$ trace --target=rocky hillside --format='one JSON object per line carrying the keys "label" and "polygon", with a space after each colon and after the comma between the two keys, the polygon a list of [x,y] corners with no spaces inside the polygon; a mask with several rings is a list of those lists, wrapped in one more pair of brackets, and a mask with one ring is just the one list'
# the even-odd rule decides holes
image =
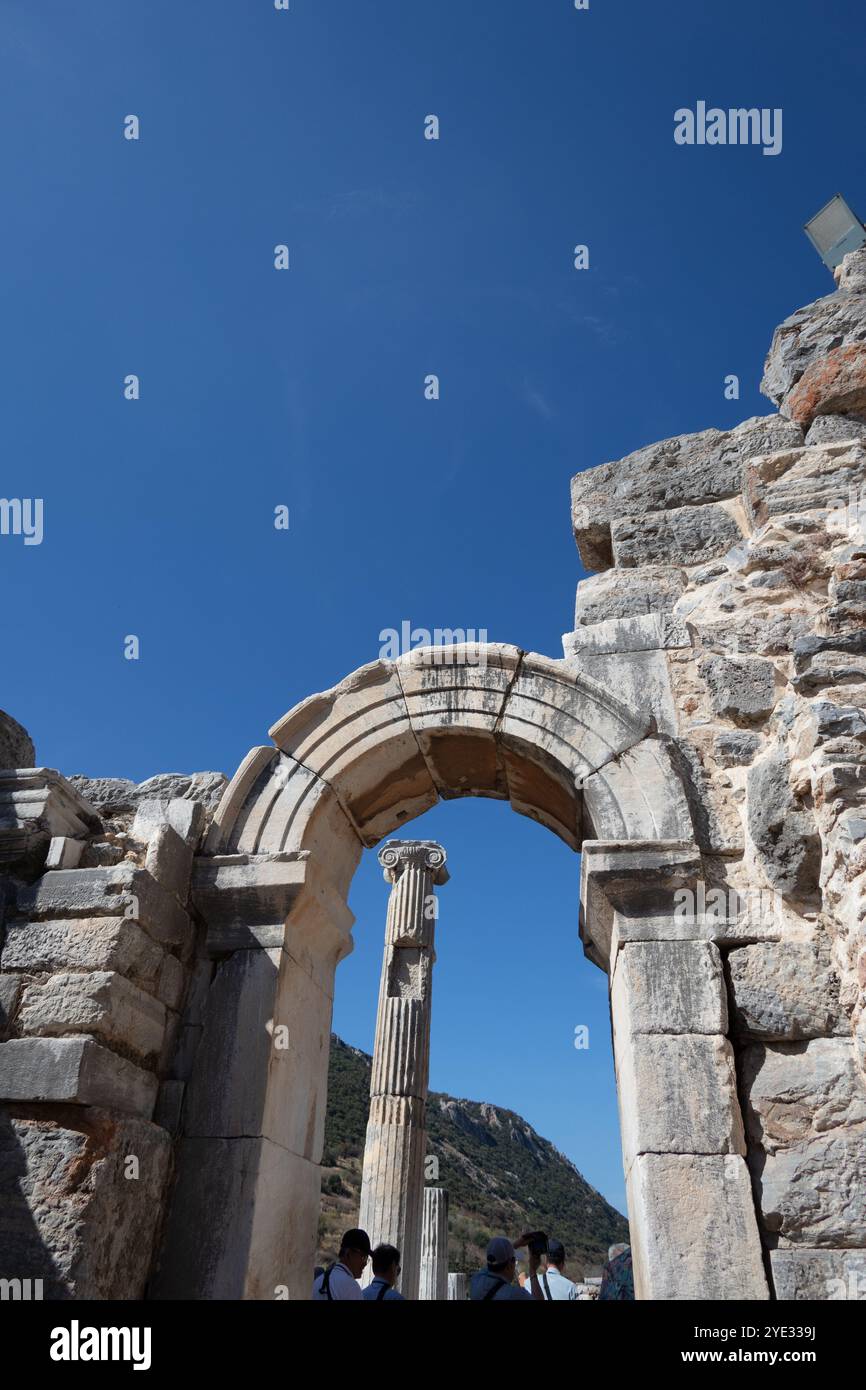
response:
{"label": "rocky hillside", "polygon": [[[567,1249],[571,1276],[600,1273],[610,1243],[629,1239],[627,1221],[592,1188],[571,1163],[517,1114],[486,1103],[458,1099],[431,1091],[428,1106],[428,1159],[437,1158],[440,1184],[448,1188],[450,1207],[450,1269],[470,1271],[482,1264],[486,1243],[493,1234],[518,1235],[524,1229],[543,1229],[562,1240]],[[321,1264],[334,1257],[339,1232],[357,1222],[363,1149],[368,1110],[371,1058],[332,1035],[318,1260]]]}

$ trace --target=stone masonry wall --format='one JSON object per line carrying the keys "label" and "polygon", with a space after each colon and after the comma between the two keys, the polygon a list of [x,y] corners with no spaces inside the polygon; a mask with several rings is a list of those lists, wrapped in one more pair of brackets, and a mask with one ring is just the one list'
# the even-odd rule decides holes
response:
{"label": "stone masonry wall", "polygon": [[866,1297],[866,913],[866,250],[845,258],[836,292],[794,314],[775,332],[761,385],[780,413],[746,421],[735,429],[676,437],[577,475],[572,482],[573,528],[584,566],[599,572],[578,584],[574,631],[563,638],[566,658],[627,701],[651,700],[659,731],[672,739],[686,779],[703,862],[704,900],[693,910],[723,912],[733,925],[723,953],[730,998],[730,1024],[758,1218],[777,1297]]}
{"label": "stone masonry wall", "polygon": [[[0,772],[0,1096],[0,1235],[4,1278],[41,1280],[43,1298],[140,1298],[144,1292],[170,1173],[172,1145],[184,1085],[177,1072],[181,1014],[193,965],[196,933],[187,908],[193,853],[225,781],[221,774],[156,778],[139,786],[118,780],[65,779],[51,770],[31,767]],[[0,715],[0,745],[35,762],[32,745],[14,721]]]}

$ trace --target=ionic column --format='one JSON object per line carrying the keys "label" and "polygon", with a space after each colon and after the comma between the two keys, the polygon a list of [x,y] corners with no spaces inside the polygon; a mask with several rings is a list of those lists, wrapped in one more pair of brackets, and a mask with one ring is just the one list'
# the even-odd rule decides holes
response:
{"label": "ionic column", "polygon": [[388,907],[371,1080],[371,1098],[365,1148],[359,1221],[374,1246],[385,1241],[400,1249],[402,1271],[398,1287],[407,1299],[418,1298],[426,1127],[425,1118],[428,1083],[432,977],[436,904],[433,888],[448,881],[444,848],[432,841],[388,841],[378,854],[386,881],[392,884]]}
{"label": "ionic column", "polygon": [[446,1301],[448,1296],[448,1194],[445,1188],[428,1186],[424,1190],[420,1272],[420,1300]]}

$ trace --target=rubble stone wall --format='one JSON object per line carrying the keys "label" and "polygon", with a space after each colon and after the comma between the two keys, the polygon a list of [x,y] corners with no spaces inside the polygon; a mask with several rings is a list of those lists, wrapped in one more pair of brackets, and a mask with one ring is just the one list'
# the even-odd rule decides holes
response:
{"label": "rubble stone wall", "polygon": [[747,421],[731,431],[711,430],[670,439],[574,477],[572,485],[573,530],[585,567],[598,572],[578,584],[574,631],[564,637],[566,659],[595,679],[652,701],[659,729],[675,742],[685,776],[702,863],[703,909],[738,924],[720,946],[729,995],[730,1025],[754,1196],[776,1297],[866,1297],[866,941],[863,928],[866,866],[866,251],[845,258],[836,292],[792,315],[774,334],[761,386],[780,413]]}

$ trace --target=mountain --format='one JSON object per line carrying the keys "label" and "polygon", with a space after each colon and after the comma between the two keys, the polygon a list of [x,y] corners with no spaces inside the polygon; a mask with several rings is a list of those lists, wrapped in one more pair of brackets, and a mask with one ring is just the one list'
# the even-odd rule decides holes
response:
{"label": "mountain", "polygon": [[[495,1234],[518,1235],[527,1230],[543,1230],[565,1244],[571,1278],[600,1273],[610,1244],[628,1240],[628,1222],[588,1184],[573,1164],[516,1113],[486,1103],[459,1099],[443,1093],[429,1093],[427,1161],[438,1160],[438,1183],[449,1191],[449,1270],[470,1272],[483,1264],[487,1241]],[[332,1034],[317,1263],[325,1264],[336,1256],[339,1234],[358,1222],[363,1152],[369,1102],[371,1057]]]}

